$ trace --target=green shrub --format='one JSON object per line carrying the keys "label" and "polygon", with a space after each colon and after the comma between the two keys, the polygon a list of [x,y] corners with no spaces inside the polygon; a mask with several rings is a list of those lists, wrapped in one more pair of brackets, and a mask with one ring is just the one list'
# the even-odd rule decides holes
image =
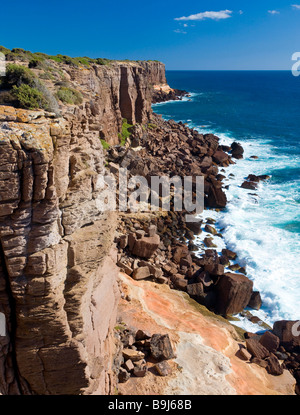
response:
{"label": "green shrub", "polygon": [[54,96],[38,78],[34,74],[30,69],[21,65],[9,64],[6,69],[6,74],[3,78],[1,86],[9,91],[14,98],[16,106],[27,109],[38,109],[38,108],[53,112],[57,115],[59,115],[59,109],[58,104]]}
{"label": "green shrub", "polygon": [[37,56],[30,60],[28,66],[29,68],[46,69],[47,65],[45,63],[45,59],[41,57]]}
{"label": "green shrub", "polygon": [[42,108],[48,111],[53,112],[58,116],[60,115],[60,112],[58,103],[56,99],[52,93],[40,80],[36,78],[35,81],[35,87],[43,96],[45,100],[44,105],[40,108]]}
{"label": "green shrub", "polygon": [[98,58],[95,60],[97,64],[102,65],[108,65],[110,61],[109,59],[102,58]]}
{"label": "green shrub", "polygon": [[122,132],[120,135],[119,133],[120,143],[122,146],[125,145],[127,138],[129,138],[131,135],[131,131],[130,133],[129,129],[134,126],[130,124],[126,121],[128,120],[124,118],[122,121]]}
{"label": "green shrub", "polygon": [[4,54],[5,55],[11,52],[10,51],[10,50],[4,47],[5,46],[0,46],[0,52]]}
{"label": "green shrub", "polygon": [[27,61],[33,58],[34,57],[33,53],[29,51],[25,51],[24,49],[20,48],[15,48],[13,49],[7,53],[6,52],[6,56],[7,60],[14,60]]}
{"label": "green shrub", "polygon": [[111,147],[110,146],[104,139],[100,139],[103,149],[107,150]]}
{"label": "green shrub", "polygon": [[64,103],[75,105],[78,105],[82,103],[83,99],[81,93],[73,89],[63,86],[64,87],[60,87],[56,94],[57,98],[63,102]]}
{"label": "green shrub", "polygon": [[63,62],[61,58],[58,56],[49,56],[48,59],[52,60],[58,63],[59,63]]}
{"label": "green shrub", "polygon": [[19,86],[14,85],[12,89],[12,93],[16,100],[19,106],[26,109],[32,109],[47,108],[47,102],[45,98],[41,92],[34,88],[26,84],[23,84]]}
{"label": "green shrub", "polygon": [[33,87],[34,86],[34,82],[35,76],[29,68],[20,65],[12,64],[8,64],[6,67],[6,74],[2,81],[2,85],[3,87],[12,88],[14,85],[19,86],[22,84],[25,84]]}
{"label": "green shrub", "polygon": [[11,50],[12,53],[23,54],[27,52],[23,49],[21,48],[14,48]]}
{"label": "green shrub", "polygon": [[44,53],[38,52],[33,53],[25,50],[21,48],[15,48],[11,50],[0,45],[0,51],[6,55],[7,59],[13,61],[17,60],[26,61],[32,61],[36,62],[36,60],[41,61],[50,60],[54,61],[58,63],[64,63],[69,65],[77,67],[83,65],[89,67],[91,63],[96,63],[100,65],[105,65],[109,64],[111,60],[104,58],[90,58],[85,56],[83,57],[72,57],[65,55],[57,54],[59,55],[48,55]]}
{"label": "green shrub", "polygon": [[15,96],[10,92],[12,91],[1,91],[0,94],[0,105],[16,105],[16,101]]}

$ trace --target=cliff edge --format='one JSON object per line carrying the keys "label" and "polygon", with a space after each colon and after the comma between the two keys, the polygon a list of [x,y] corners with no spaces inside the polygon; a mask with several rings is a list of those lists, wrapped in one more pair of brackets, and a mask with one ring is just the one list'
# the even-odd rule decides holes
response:
{"label": "cliff edge", "polygon": [[[180,371],[172,373],[174,382],[158,389],[155,383],[147,384],[150,375],[142,358],[141,367],[122,368],[130,359],[124,360],[123,334],[115,327],[120,316],[138,328],[147,329],[144,319],[152,318],[150,328],[166,330],[178,345],[177,353],[182,360],[189,339],[195,339],[193,352],[197,359],[197,346],[203,341],[213,348],[207,355],[213,358],[207,378],[215,376],[215,390],[224,393],[247,392],[247,384],[238,389],[236,373],[230,376],[230,358],[238,369],[244,363],[232,355],[238,343],[236,331],[229,325],[214,325],[214,316],[194,322],[198,314],[187,306],[187,295],[169,288],[190,292],[192,284],[198,300],[208,297],[206,290],[218,293],[217,284],[225,269],[211,249],[203,259],[192,255],[194,234],[201,231],[198,221],[188,229],[182,222],[181,213],[143,218],[137,223],[136,218],[100,209],[105,189],[104,176],[113,176],[121,165],[129,169],[130,175],[174,172],[204,176],[204,192],[209,207],[222,208],[227,204],[217,166],[226,167],[232,160],[212,134],[204,136],[180,123],[166,122],[152,114],[151,103],[155,100],[169,99],[181,93],[166,86],[165,67],[159,62],[106,62],[83,59],[79,62],[65,57],[46,57],[28,60],[21,52],[9,67],[0,95],[0,254],[0,314],[5,317],[5,332],[0,331],[0,394],[45,395],[114,394],[122,373],[130,377],[129,372],[137,374],[118,392],[133,393],[131,388],[142,376],[141,391],[148,393],[179,393]],[[282,378],[286,383],[282,387],[259,367],[251,366],[244,376],[251,372],[254,384],[248,390],[257,393],[260,379],[265,378],[265,393],[293,393],[294,380],[285,372]],[[228,288],[224,302],[237,309],[247,306],[253,287],[245,276],[239,276],[238,285],[231,275],[225,275],[235,289]],[[142,339],[130,338],[129,355],[146,356],[150,340],[147,336]],[[171,320],[177,318],[171,302],[182,308],[180,325],[172,327]],[[163,334],[151,340],[158,355],[162,351],[152,342],[169,339]],[[161,285],[148,285],[139,279],[152,278]],[[134,302],[124,300],[124,289],[131,293]],[[213,362],[226,365],[213,374]],[[243,305],[235,299],[247,289]],[[191,385],[190,393],[206,392]],[[119,275],[119,267],[134,279]],[[218,338],[217,333],[226,332],[226,341]],[[189,383],[186,365],[182,377]],[[136,351],[135,343],[142,348],[144,352]],[[38,104],[45,109],[32,110]],[[167,309],[156,304],[167,304]]]}

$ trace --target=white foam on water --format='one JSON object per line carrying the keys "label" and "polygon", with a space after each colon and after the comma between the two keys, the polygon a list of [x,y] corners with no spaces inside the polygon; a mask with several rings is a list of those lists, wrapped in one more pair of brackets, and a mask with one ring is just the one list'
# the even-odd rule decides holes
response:
{"label": "white foam on water", "polygon": [[[171,100],[160,102],[159,102],[152,104],[152,108],[154,108],[162,106],[166,104],[170,104],[175,103],[173,104],[192,101],[192,97],[193,98],[198,95],[201,95],[201,93],[192,93],[188,92],[189,96],[184,96],[180,98],[182,99],[175,100]],[[165,116],[170,117],[172,116],[165,115]]]}
{"label": "white foam on water", "polygon": [[[256,190],[248,190],[240,187],[249,174],[263,175],[275,170],[284,172],[286,168],[300,168],[300,157],[296,156],[292,158],[282,152],[278,152],[275,147],[270,144],[270,140],[262,138],[239,140],[244,149],[244,158],[240,160],[235,160],[236,164],[232,165],[219,172],[225,176],[224,185],[229,185],[229,189],[225,190],[228,201],[226,209],[220,213],[213,210],[205,210],[201,216],[204,220],[210,217],[216,220],[215,226],[217,230],[222,229],[223,238],[212,237],[219,255],[224,247],[231,249],[238,254],[237,263],[242,266],[246,266],[247,275],[254,283],[254,289],[260,292],[263,303],[261,310],[250,310],[252,315],[256,316],[271,326],[275,321],[283,319],[292,320],[299,320],[300,286],[300,237],[299,233],[289,231],[279,226],[291,221],[300,221],[299,208],[299,181],[291,179],[280,184],[273,181],[260,182]],[[201,133],[212,133],[220,137],[220,144],[228,145],[237,140],[228,133],[221,134],[213,129],[214,123],[210,125],[197,125],[188,119],[188,127],[197,129]],[[262,331],[261,326],[251,323],[246,317],[238,316],[240,321],[232,323],[250,331]],[[202,242],[205,236],[213,236],[204,232],[194,241],[199,247],[199,255],[207,248],[203,246]],[[258,156],[258,159],[252,159],[251,156]]]}
{"label": "white foam on water", "polygon": [[[224,179],[224,185],[229,184],[229,188],[226,192],[228,203],[225,211],[217,213],[217,226],[224,229],[222,233],[227,247],[238,254],[238,263],[242,266],[246,265],[247,275],[254,283],[254,289],[260,291],[264,306],[259,311],[251,310],[251,313],[271,325],[277,320],[284,319],[299,320],[300,286],[299,272],[300,268],[300,238],[299,233],[293,233],[277,226],[283,223],[299,218],[299,205],[296,201],[299,196],[299,183],[292,180],[287,183],[277,184],[270,181],[260,182],[257,190],[248,190],[240,187],[243,182],[249,174],[266,174],[275,169],[296,168],[300,166],[299,157],[291,158],[283,154],[275,154],[267,140],[247,141],[241,141],[245,151],[243,160],[237,160],[235,165],[231,165],[222,173],[228,180]],[[237,325],[247,329],[257,326],[242,317]],[[232,144],[233,138],[223,135],[217,134],[221,140],[221,144],[228,145]],[[252,154],[258,156],[257,160],[251,159]]]}

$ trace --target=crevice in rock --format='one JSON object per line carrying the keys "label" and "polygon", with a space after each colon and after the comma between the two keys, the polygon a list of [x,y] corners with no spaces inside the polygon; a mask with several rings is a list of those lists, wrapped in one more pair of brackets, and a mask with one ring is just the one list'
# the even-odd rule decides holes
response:
{"label": "crevice in rock", "polygon": [[16,310],[16,303],[13,294],[10,282],[10,279],[6,264],[5,257],[1,240],[0,242],[0,258],[2,266],[2,270],[6,285],[6,291],[8,299],[10,310],[10,329],[9,334],[11,346],[11,359],[14,372],[14,375],[18,390],[20,394],[23,394],[22,381],[21,383],[20,375],[17,362],[16,353],[16,331],[17,327]]}
{"label": "crevice in rock", "polygon": [[124,67],[121,67],[120,92],[120,107],[122,118],[125,118],[131,125],[133,122],[133,111],[131,98],[129,94],[128,73],[128,68]]}

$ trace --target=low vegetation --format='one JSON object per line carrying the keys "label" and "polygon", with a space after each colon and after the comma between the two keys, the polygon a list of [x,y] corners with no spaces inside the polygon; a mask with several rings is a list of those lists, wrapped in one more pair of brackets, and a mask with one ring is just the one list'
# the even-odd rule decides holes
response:
{"label": "low vegetation", "polygon": [[126,121],[128,120],[124,118],[122,121],[122,132],[120,135],[119,133],[120,143],[122,146],[125,145],[127,138],[129,138],[131,135],[130,128],[134,126],[130,124]]}
{"label": "low vegetation", "polygon": [[78,105],[82,103],[83,99],[83,98],[80,92],[73,89],[65,86],[61,86],[58,90],[56,94],[56,97],[62,102],[68,104],[74,105]]}
{"label": "low vegetation", "polygon": [[36,109],[41,108],[47,109],[48,108],[46,100],[42,93],[35,88],[33,88],[26,84],[23,84],[19,86],[14,85],[12,89],[12,95],[18,104],[19,107],[27,109],[32,109],[32,110]]}
{"label": "low vegetation", "polygon": [[43,65],[45,65],[48,60],[53,61],[59,63],[63,63],[72,66],[76,67],[81,66],[85,66],[89,67],[91,64],[108,65],[111,61],[110,59],[102,58],[76,57],[72,57],[65,55],[57,54],[59,55],[50,55],[43,53],[38,52],[34,53],[25,50],[20,48],[15,48],[11,50],[0,45],[0,52],[6,56],[6,61],[14,61],[29,62],[29,67],[34,68],[39,68],[43,69]]}
{"label": "low vegetation", "polygon": [[12,64],[8,64],[6,68],[6,75],[1,80],[0,89],[1,87],[0,104],[9,104],[26,109],[44,109],[48,111],[55,112],[58,116],[59,112],[59,108],[56,100],[53,95],[39,79],[35,75],[30,69],[22,65]]}
{"label": "low vegetation", "polygon": [[111,147],[110,146],[104,139],[100,139],[100,141],[102,145],[103,149],[107,150]]}

